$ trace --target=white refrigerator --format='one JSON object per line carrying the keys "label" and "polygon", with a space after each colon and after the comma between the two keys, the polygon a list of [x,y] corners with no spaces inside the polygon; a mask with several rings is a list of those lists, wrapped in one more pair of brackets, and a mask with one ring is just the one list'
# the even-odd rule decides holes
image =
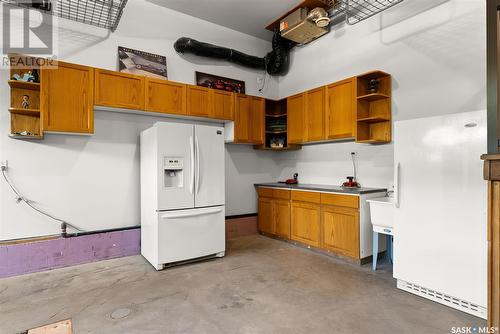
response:
{"label": "white refrigerator", "polygon": [[475,111],[434,117],[400,121],[394,124],[395,168],[395,190],[396,202],[394,230],[394,273],[398,288],[486,319],[487,297],[487,183],[483,179],[481,155],[487,152],[486,111]]}
{"label": "white refrigerator", "polygon": [[225,195],[224,154],[224,128],[217,126],[159,122],[141,133],[141,254],[159,271],[166,265],[216,256],[223,257],[225,250]]}

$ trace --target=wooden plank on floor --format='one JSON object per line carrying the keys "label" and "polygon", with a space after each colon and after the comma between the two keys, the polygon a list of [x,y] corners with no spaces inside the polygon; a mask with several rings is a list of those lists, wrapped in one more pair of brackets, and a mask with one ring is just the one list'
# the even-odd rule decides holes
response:
{"label": "wooden plank on floor", "polygon": [[27,334],[71,334],[73,333],[72,328],[72,323],[70,319],[62,321],[56,323],[47,325],[29,330]]}

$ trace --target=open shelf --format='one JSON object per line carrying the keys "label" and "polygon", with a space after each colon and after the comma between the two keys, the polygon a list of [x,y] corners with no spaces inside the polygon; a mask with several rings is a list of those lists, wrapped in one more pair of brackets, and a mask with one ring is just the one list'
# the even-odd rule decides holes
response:
{"label": "open shelf", "polygon": [[385,144],[388,142],[384,139],[369,139],[365,140],[358,140],[355,142],[359,143],[376,144]]}
{"label": "open shelf", "polygon": [[287,131],[265,131],[266,134],[287,134]]}
{"label": "open shelf", "polygon": [[386,117],[378,116],[373,116],[371,117],[359,118],[358,117],[357,122],[374,123],[381,122],[390,121],[390,118]]}
{"label": "open shelf", "polygon": [[267,147],[263,145],[258,145],[254,146],[254,149],[260,150],[273,151],[287,151],[300,150],[302,147],[300,145],[296,145],[292,144],[282,148],[276,147],[278,148]]}
{"label": "open shelf", "polygon": [[390,98],[390,96],[386,94],[378,93],[371,93],[369,94],[368,94],[360,96],[357,97],[358,100],[375,101],[377,100]]}
{"label": "open shelf", "polygon": [[43,136],[37,135],[27,135],[13,134],[9,134],[9,137],[13,139],[33,140],[39,140],[43,139]]}
{"label": "open shelf", "polygon": [[357,129],[356,134],[356,142],[360,143],[377,144],[389,143],[392,137],[391,106],[392,80],[391,75],[382,71],[372,71],[356,77],[356,125]]}
{"label": "open shelf", "polygon": [[8,82],[10,87],[12,88],[16,88],[32,90],[40,90],[40,83],[29,82],[17,80],[9,80]]}
{"label": "open shelf", "polygon": [[15,108],[9,108],[9,112],[13,114],[25,115],[30,116],[38,116],[40,115],[40,111],[37,109],[33,109]]}

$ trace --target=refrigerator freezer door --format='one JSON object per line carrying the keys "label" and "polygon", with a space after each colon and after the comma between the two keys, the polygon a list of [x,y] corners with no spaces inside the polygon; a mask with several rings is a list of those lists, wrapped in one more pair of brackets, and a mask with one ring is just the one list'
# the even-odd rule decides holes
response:
{"label": "refrigerator freezer door", "polygon": [[485,307],[487,291],[487,185],[482,176],[482,162],[479,157],[486,151],[486,111],[478,111],[435,117],[395,122],[395,168],[399,168],[399,177],[397,193],[399,200],[399,208],[395,210],[394,239],[394,277],[457,298]]}
{"label": "refrigerator freezer door", "polygon": [[209,126],[195,125],[195,137],[196,165],[195,207],[207,207],[211,206],[224,205],[225,201],[224,144],[224,128]]}
{"label": "refrigerator freezer door", "polygon": [[160,264],[170,263],[189,260],[220,253],[225,251],[225,210],[224,206],[196,209],[174,211],[159,213],[158,230],[158,259]]}
{"label": "refrigerator freezer door", "polygon": [[163,211],[175,209],[188,209],[194,207],[194,145],[193,141],[194,137],[194,126],[187,124],[165,123],[158,123],[158,161],[158,211]]}

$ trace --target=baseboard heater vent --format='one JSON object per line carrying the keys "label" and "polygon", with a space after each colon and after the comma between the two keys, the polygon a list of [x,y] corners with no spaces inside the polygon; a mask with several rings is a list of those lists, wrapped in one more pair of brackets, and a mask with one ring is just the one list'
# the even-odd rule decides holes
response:
{"label": "baseboard heater vent", "polygon": [[464,312],[487,320],[487,310],[486,308],[451,296],[429,289],[420,286],[412,283],[401,280],[397,280],[397,288],[431,300],[433,301]]}

